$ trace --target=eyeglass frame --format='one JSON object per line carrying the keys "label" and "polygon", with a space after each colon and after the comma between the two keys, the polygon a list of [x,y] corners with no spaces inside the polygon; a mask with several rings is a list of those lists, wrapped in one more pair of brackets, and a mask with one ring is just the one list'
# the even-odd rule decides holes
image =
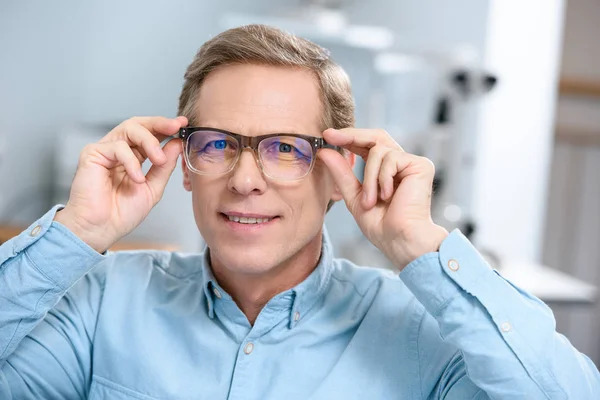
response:
{"label": "eyeglass frame", "polygon": [[[310,174],[315,164],[317,152],[320,149],[326,148],[341,152],[342,148],[338,146],[327,143],[324,138],[301,134],[291,133],[277,133],[255,136],[247,136],[221,129],[209,127],[182,127],[176,137],[182,139],[183,153],[188,169],[197,174],[208,176],[215,176],[227,174],[233,170],[237,164],[244,149],[248,148],[252,150],[262,173],[269,178],[280,181],[291,182],[301,180]],[[272,177],[265,172],[258,147],[263,140],[277,136],[284,136],[298,138],[306,140],[311,146],[312,155],[311,164],[305,175],[295,179],[288,180]],[[207,131],[225,134],[233,137],[240,145],[235,159],[232,163],[230,168],[222,172],[213,174],[201,172],[192,166],[187,151],[188,139],[194,133],[200,131]]]}

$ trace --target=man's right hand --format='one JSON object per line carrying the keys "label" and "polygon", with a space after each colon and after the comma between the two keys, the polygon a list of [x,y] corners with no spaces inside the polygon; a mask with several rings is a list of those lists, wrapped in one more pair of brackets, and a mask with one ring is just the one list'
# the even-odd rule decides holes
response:
{"label": "man's right hand", "polygon": [[[121,123],[97,143],[87,145],[81,152],[76,174],[73,181],[68,202],[64,208],[56,214],[55,221],[61,223],[98,252],[102,253],[121,238],[130,232],[140,224],[162,197],[166,185],[177,163],[178,157],[182,150],[181,139],[172,139],[161,150],[160,141],[176,134],[180,128],[189,124],[185,117],[170,119],[162,117],[135,117]],[[145,177],[140,166],[147,158],[153,163]]]}

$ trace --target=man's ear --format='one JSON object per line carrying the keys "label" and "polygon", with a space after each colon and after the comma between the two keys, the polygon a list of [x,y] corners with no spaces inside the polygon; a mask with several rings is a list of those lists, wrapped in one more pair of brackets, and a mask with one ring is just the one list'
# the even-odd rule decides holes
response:
{"label": "man's ear", "polygon": [[[344,149],[343,151],[344,153],[344,157],[352,169],[354,168],[356,160],[356,155],[353,153],[349,151]],[[331,200],[335,202],[342,200],[343,200],[343,196],[340,190],[337,185],[334,185],[334,190],[331,197]]]}
{"label": "man's ear", "polygon": [[188,168],[184,157],[181,157],[183,176],[183,184],[184,188],[186,191],[191,192],[192,188],[190,176],[191,176],[190,172]]}

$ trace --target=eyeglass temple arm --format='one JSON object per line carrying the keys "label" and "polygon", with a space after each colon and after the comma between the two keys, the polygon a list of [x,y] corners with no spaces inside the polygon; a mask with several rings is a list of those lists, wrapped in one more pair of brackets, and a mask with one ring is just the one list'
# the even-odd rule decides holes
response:
{"label": "eyeglass temple arm", "polygon": [[333,145],[326,142],[323,138],[319,138],[319,148],[325,148],[334,150],[339,151],[340,151],[343,149],[339,146]]}
{"label": "eyeglass temple arm", "polygon": [[342,150],[342,147],[334,145],[329,144],[325,142],[324,142],[322,146],[322,148],[326,148],[335,150],[337,151]]}

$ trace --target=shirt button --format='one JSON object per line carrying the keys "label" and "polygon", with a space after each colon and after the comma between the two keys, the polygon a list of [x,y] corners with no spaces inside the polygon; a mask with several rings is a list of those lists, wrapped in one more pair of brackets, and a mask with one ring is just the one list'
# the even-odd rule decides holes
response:
{"label": "shirt button", "polygon": [[506,322],[501,325],[501,330],[504,332],[508,332],[512,330],[511,326],[509,322]]}
{"label": "shirt button", "polygon": [[33,236],[37,236],[41,230],[42,229],[40,225],[37,225],[31,230],[30,235]]}
{"label": "shirt button", "polygon": [[253,351],[254,347],[254,346],[252,342],[250,342],[245,346],[244,351],[244,353],[248,355]]}
{"label": "shirt button", "polygon": [[448,268],[453,271],[457,271],[459,268],[459,264],[457,260],[453,259],[452,259],[448,261]]}
{"label": "shirt button", "polygon": [[295,312],[294,317],[294,321],[296,321],[297,322],[300,318],[300,314],[299,312]]}
{"label": "shirt button", "polygon": [[215,287],[213,287],[213,292],[216,297],[220,299],[222,298],[222,296],[219,290]]}

